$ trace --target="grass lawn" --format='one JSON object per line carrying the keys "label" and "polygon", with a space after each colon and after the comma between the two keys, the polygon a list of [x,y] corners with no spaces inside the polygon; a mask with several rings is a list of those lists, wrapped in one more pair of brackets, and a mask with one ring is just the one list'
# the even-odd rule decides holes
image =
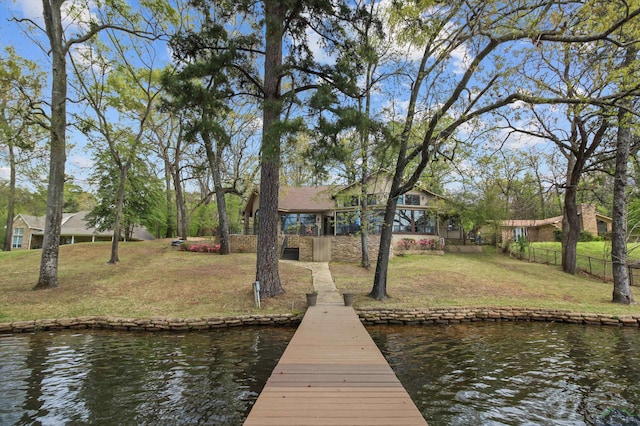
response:
{"label": "grass lawn", "polygon": [[[337,286],[341,291],[359,293],[356,307],[368,307],[383,306],[397,308],[409,308],[459,306],[504,306],[561,309],[567,309],[577,312],[620,314],[640,314],[640,305],[622,306],[611,303],[613,284],[581,276],[573,276],[563,273],[559,267],[520,261],[504,255],[495,254],[491,248],[481,254],[459,253],[447,253],[443,256],[405,256],[392,259],[388,276],[388,293],[392,298],[382,304],[374,301],[365,296],[371,289],[374,273],[373,269],[364,273],[357,265],[342,263],[331,263],[331,270]],[[640,299],[640,288],[634,287],[637,295]]]}
{"label": "grass lawn", "polygon": [[[227,256],[184,252],[171,248],[168,239],[158,241],[121,244],[120,264],[108,265],[110,243],[79,244],[60,247],[59,286],[56,290],[32,291],[38,277],[40,250],[0,253],[0,322],[99,315],[133,318],[166,317],[184,318],[300,312],[305,309],[305,294],[311,287],[311,272],[291,264],[280,264],[280,274],[286,294],[264,301],[262,310],[253,306],[252,283],[255,278],[255,254],[234,254]],[[624,314],[640,314],[640,305],[622,306],[611,304],[612,284],[578,276],[570,276],[561,272],[558,267],[524,262],[490,252],[479,254],[447,254],[443,256],[413,256],[397,257],[391,260],[388,278],[388,291],[392,298],[379,303],[366,297],[372,286],[374,269],[367,271],[354,264],[331,262],[330,267],[339,290],[360,293],[355,307],[418,308],[452,306],[511,306],[568,309],[577,312]]]}
{"label": "grass lawn", "polygon": [[255,254],[238,254],[223,256],[212,254],[183,252],[171,247],[168,240],[120,243],[120,263],[116,265],[109,264],[111,243],[102,243],[66,245],[60,247],[59,274],[60,285],[57,289],[32,291],[39,275],[40,250],[0,252],[0,276],[4,278],[0,284],[0,322],[23,320],[100,315],[133,318],[166,317],[184,318],[226,316],[244,314],[303,312],[306,306],[305,295],[312,284],[310,271],[286,264],[280,265],[280,277],[287,291],[284,295],[265,301],[261,310],[254,308],[252,284],[255,280]]}
{"label": "grass lawn", "polygon": [[[600,259],[611,260],[611,241],[594,241],[592,242],[579,242],[577,246],[577,254],[580,256],[587,256]],[[634,260],[640,260],[640,243],[629,243],[627,247],[629,261]],[[561,242],[537,242],[531,244],[532,247],[541,248],[561,252]]]}
{"label": "grass lawn", "polygon": [[[579,242],[577,246],[577,263],[578,269],[585,271],[596,277],[606,278],[606,280],[612,281],[611,249],[611,245],[610,241],[595,241],[593,242]],[[560,242],[537,242],[532,244],[527,248],[525,256],[532,260],[539,262],[560,265],[562,261],[562,257],[561,252],[562,248]],[[627,245],[627,262],[632,263],[640,260],[640,244],[636,243],[632,243]],[[635,280],[640,282],[640,275],[637,270],[634,273]]]}

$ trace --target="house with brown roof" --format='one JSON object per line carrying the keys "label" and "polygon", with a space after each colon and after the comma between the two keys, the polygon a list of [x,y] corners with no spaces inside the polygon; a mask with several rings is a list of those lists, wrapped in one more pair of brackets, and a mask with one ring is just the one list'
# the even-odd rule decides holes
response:
{"label": "house with brown roof", "polygon": [[[359,233],[362,226],[360,213],[364,202],[360,184],[328,186],[286,186],[280,188],[278,203],[280,223],[280,231],[282,235],[324,236],[354,235]],[[463,234],[456,216],[451,218],[443,213],[444,197],[426,190],[415,189],[399,197],[393,225],[394,235],[413,236],[422,236],[426,235],[461,239]],[[391,183],[385,175],[381,173],[368,178],[366,185],[366,202],[368,215],[369,234],[379,234],[382,228],[385,207]],[[243,214],[245,234],[256,234],[259,226],[260,216],[260,191],[257,187],[250,195]]]}
{"label": "house with brown roof", "polygon": [[[64,213],[62,219],[61,225],[60,244],[71,244],[88,242],[107,241],[112,241],[113,230],[99,231],[95,228],[88,225],[84,217],[90,212],[84,211],[75,213]],[[13,219],[12,242],[12,250],[29,249],[37,249],[42,248],[44,235],[45,221],[45,216],[35,216],[19,214]],[[132,234],[131,241],[151,240],[155,239],[144,227],[135,227]]]}
{"label": "house with brown roof", "polygon": [[[539,220],[506,220],[498,223],[498,237],[504,242],[511,240],[515,241],[520,237],[526,237],[527,241],[532,242],[547,242],[556,241],[556,233],[562,231],[562,225],[563,215]],[[580,223],[580,230],[588,232],[595,236],[599,236],[603,237],[611,233],[612,227],[612,219],[597,212],[595,206],[585,204],[578,206],[578,212]]]}

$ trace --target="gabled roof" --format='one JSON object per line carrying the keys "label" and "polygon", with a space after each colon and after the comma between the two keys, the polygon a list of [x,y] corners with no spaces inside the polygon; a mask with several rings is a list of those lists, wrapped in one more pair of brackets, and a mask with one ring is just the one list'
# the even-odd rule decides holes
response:
{"label": "gabled roof", "polygon": [[19,217],[25,222],[30,229],[35,229],[44,230],[45,224],[44,216],[39,217],[30,215],[22,214],[18,214],[14,219],[14,221]]}
{"label": "gabled roof", "polygon": [[[369,182],[377,180],[381,176],[385,178],[390,181],[393,179],[393,174],[384,168],[379,170],[371,173],[365,180]],[[413,191],[423,192],[424,193],[439,199],[446,200],[444,196],[423,188],[417,186],[413,188]],[[358,181],[339,188],[337,192],[340,192],[344,190],[348,190],[354,187],[360,186],[358,185],[362,182]]]}
{"label": "gabled roof", "polygon": [[[113,231],[109,230],[103,231],[99,231],[94,227],[90,227],[85,220],[85,216],[90,212],[87,211],[72,213],[64,213],[61,222],[61,236],[90,236],[94,235],[98,236],[111,236]],[[21,217],[31,230],[33,235],[43,235],[45,226],[45,216],[38,217],[34,216],[20,214],[15,217]],[[134,227],[132,238],[138,240],[152,240],[156,238],[142,227]]]}
{"label": "gabled roof", "polygon": [[336,192],[344,187],[331,186],[299,187],[288,186],[280,188],[278,204],[278,210],[286,212],[292,211],[303,212],[307,211],[312,212],[329,211],[335,209],[335,202],[333,198]]}

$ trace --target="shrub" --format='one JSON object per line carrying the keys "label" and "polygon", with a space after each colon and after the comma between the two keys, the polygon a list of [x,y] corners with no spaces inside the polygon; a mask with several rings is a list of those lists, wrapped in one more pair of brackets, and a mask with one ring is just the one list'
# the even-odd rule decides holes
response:
{"label": "shrub", "polygon": [[200,244],[195,244],[183,243],[180,247],[180,251],[198,252],[203,253],[220,253],[220,245],[214,243],[208,244],[204,243]]}
{"label": "shrub", "polygon": [[582,230],[580,233],[579,240],[581,242],[585,242],[600,241],[601,239],[600,237],[596,236],[595,236],[591,233],[587,231]]}
{"label": "shrub", "polygon": [[562,230],[558,229],[554,229],[553,234],[554,232],[554,240],[557,242],[561,242],[562,238]]}
{"label": "shrub", "polygon": [[398,248],[401,250],[411,250],[416,248],[416,242],[414,239],[408,238],[403,238],[398,244]]}

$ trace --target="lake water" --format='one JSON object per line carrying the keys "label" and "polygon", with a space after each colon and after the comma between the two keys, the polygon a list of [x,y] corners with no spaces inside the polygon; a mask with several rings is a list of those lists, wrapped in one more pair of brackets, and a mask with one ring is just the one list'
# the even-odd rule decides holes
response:
{"label": "lake water", "polygon": [[447,425],[555,425],[616,424],[639,425],[640,420],[632,415],[640,411],[640,331],[636,328],[622,328],[543,323],[473,323],[445,327],[391,326],[368,327],[371,334],[430,426]]}
{"label": "lake water", "polygon": [[0,425],[61,425],[65,424],[118,425],[241,425],[296,329],[288,327],[278,328],[237,328],[207,333],[192,332],[187,334],[102,332],[96,331],[77,333],[63,332],[16,335],[0,338]]}
{"label": "lake water", "polygon": [[[236,328],[204,333],[134,333],[101,331],[40,333],[0,337],[0,425],[56,425],[67,424],[116,425],[241,425],[294,332],[293,328]],[[537,323],[475,323],[451,326],[376,326],[368,329],[430,425],[569,425],[640,424],[632,415],[640,410],[640,329]]]}

